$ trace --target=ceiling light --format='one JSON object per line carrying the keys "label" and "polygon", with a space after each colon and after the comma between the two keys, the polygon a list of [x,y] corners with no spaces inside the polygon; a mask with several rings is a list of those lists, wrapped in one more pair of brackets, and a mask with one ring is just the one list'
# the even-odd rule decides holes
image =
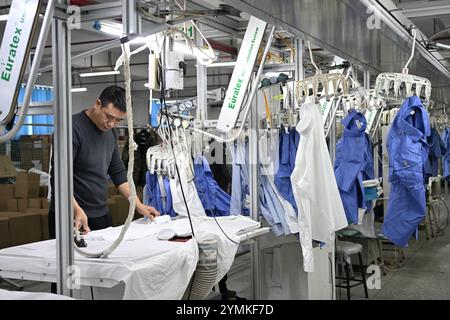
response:
{"label": "ceiling light", "polygon": [[107,20],[103,21],[94,21],[93,26],[94,29],[102,32],[120,37],[123,35],[123,25],[120,23],[115,22]]}
{"label": "ceiling light", "polygon": [[87,90],[87,88],[83,87],[81,88],[72,88],[71,91],[72,93],[77,92],[86,92]]}
{"label": "ceiling light", "polygon": [[237,64],[236,63],[235,61],[232,61],[228,62],[223,62],[213,63],[205,66],[210,67],[233,67]]}
{"label": "ceiling light", "polygon": [[443,43],[438,43],[436,42],[435,44],[437,48],[446,49],[446,50],[450,50],[450,45],[442,44]]}
{"label": "ceiling light", "polygon": [[0,21],[7,21],[7,20],[9,16],[9,14],[3,14],[5,15],[0,15]]}
{"label": "ceiling light", "polygon": [[120,71],[116,71],[112,70],[110,71],[94,72],[86,73],[82,73],[78,75],[81,77],[86,77],[103,76],[112,75],[116,75],[120,74]]}

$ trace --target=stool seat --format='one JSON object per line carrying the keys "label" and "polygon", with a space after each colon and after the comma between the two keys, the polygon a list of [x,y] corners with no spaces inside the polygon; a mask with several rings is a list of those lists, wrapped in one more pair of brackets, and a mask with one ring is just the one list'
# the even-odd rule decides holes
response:
{"label": "stool seat", "polygon": [[[344,241],[336,241],[336,258],[345,271],[345,278],[340,277],[336,276],[336,279],[345,280],[345,285],[340,284],[336,284],[336,287],[343,288],[347,288],[347,299],[350,300],[350,289],[355,286],[359,285],[363,285],[366,299],[368,297],[368,293],[365,275],[366,270],[363,265],[361,254],[363,247],[361,244],[352,242]],[[362,279],[356,279],[353,274],[353,270],[351,271],[352,275],[350,277],[350,270],[352,266],[350,255],[358,255],[359,263]],[[351,282],[356,282],[356,284],[351,284]]]}
{"label": "stool seat", "polygon": [[363,248],[361,244],[357,243],[350,242],[344,241],[338,241],[336,244],[336,253],[339,254],[343,254],[347,256],[350,255],[361,253]]}

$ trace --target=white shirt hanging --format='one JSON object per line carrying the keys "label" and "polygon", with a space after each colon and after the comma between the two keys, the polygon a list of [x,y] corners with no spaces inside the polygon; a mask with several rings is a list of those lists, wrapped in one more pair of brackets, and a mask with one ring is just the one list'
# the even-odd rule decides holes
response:
{"label": "white shirt hanging", "polygon": [[300,120],[297,126],[297,130],[301,136],[296,158],[296,166],[291,176],[291,180],[294,196],[299,210],[298,217],[300,232],[300,241],[303,253],[304,263],[304,271],[309,272],[314,272],[314,266],[312,240],[319,241],[328,245],[334,242],[334,232],[348,226],[337,185],[323,130],[322,118],[319,104],[303,104],[300,109]]}
{"label": "white shirt hanging", "polygon": [[189,170],[189,165],[185,164],[188,162],[187,155],[183,153],[176,150],[175,153],[179,171],[181,182],[178,178],[177,174],[175,174],[175,178],[170,180],[170,187],[172,196],[173,206],[174,211],[178,214],[182,216],[188,216],[185,202],[184,201],[181,186],[183,187],[184,195],[186,199],[187,206],[189,210],[190,215],[194,217],[199,217],[206,216],[206,214],[198,194],[195,186],[194,181],[189,179],[190,174],[185,171]]}

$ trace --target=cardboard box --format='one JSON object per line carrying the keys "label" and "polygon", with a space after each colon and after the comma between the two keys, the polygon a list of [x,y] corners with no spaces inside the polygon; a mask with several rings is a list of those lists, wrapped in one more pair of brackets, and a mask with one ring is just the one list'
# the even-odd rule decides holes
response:
{"label": "cardboard box", "polygon": [[7,178],[16,177],[17,172],[16,169],[8,156],[4,155],[0,155],[0,178]]}
{"label": "cardboard box", "polygon": [[9,199],[7,203],[7,211],[12,212],[18,212],[18,200],[16,199]]}
{"label": "cardboard box", "polygon": [[[116,196],[112,196],[107,199],[108,208],[111,215],[112,216],[113,226],[119,226],[124,224],[128,216],[129,207],[129,203],[121,194]],[[136,211],[133,217],[133,221],[139,219],[143,217],[141,214]]]}
{"label": "cardboard box", "polygon": [[42,209],[46,209],[48,212],[48,210],[50,206],[50,202],[47,198],[43,198],[41,201],[41,207]]}
{"label": "cardboard box", "polygon": [[23,199],[35,198],[39,198],[40,180],[40,175],[32,173],[18,172],[16,178],[15,193],[15,197]]}
{"label": "cardboard box", "polygon": [[42,232],[42,240],[48,240],[50,239],[49,234],[48,214],[48,210],[44,213],[43,211],[41,214]]}
{"label": "cardboard box", "polygon": [[10,184],[0,184],[0,200],[6,200],[13,199],[14,197],[14,189],[15,191],[14,185]]}
{"label": "cardboard box", "polygon": [[108,196],[118,195],[118,191],[114,184],[108,184]]}
{"label": "cardboard box", "polygon": [[0,212],[5,211],[7,211],[7,200],[1,200],[0,198]]}
{"label": "cardboard box", "polygon": [[9,225],[9,219],[6,217],[0,217],[0,249],[2,249],[8,247],[9,247],[10,240]]}
{"label": "cardboard box", "polygon": [[28,208],[28,199],[17,199],[18,205],[18,210],[16,211],[21,212],[25,212]]}
{"label": "cardboard box", "polygon": [[47,198],[48,194],[48,187],[46,186],[40,186],[39,191],[39,198]]}
{"label": "cardboard box", "polygon": [[42,235],[42,225],[41,218],[40,214],[32,213],[9,212],[7,213],[2,213],[2,217],[8,217],[9,221],[10,246],[15,246],[34,242],[41,241]]}
{"label": "cardboard box", "polygon": [[42,205],[42,199],[38,198],[34,199],[29,199],[28,202],[28,208],[31,209],[41,209]]}

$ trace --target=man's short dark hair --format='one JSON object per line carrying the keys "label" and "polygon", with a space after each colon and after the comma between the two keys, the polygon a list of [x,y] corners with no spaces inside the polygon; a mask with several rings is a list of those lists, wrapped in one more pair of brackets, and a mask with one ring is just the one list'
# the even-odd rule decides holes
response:
{"label": "man's short dark hair", "polygon": [[99,98],[101,105],[102,108],[106,107],[111,103],[116,108],[122,112],[126,113],[126,99],[125,90],[122,88],[118,86],[113,85],[104,89],[101,94]]}

